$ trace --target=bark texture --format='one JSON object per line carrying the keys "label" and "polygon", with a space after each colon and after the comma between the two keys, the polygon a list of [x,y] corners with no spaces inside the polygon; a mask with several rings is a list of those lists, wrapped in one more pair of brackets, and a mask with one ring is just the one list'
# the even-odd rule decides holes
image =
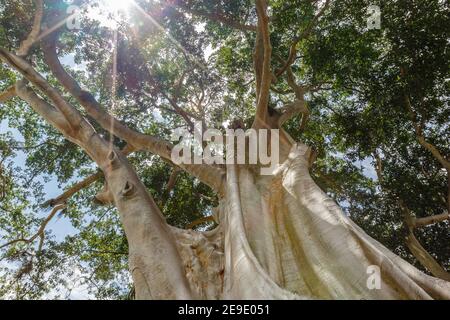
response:
{"label": "bark texture", "polygon": [[[285,160],[273,176],[262,176],[246,166],[228,165],[225,193],[215,214],[219,227],[213,231],[203,233],[190,230],[171,229],[177,240],[179,251],[183,261],[186,276],[194,298],[209,299],[450,299],[450,283],[424,274],[370,237],[349,219],[336,204],[315,183],[309,175],[309,148],[301,143],[293,145]],[[373,265],[380,267],[381,289],[368,289],[368,267]],[[150,296],[138,296],[137,298],[144,299]]]}

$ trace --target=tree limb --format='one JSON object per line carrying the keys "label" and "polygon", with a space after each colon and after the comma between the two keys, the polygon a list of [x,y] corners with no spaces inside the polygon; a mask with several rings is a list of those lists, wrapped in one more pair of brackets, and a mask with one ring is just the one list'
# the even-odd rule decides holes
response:
{"label": "tree limb", "polygon": [[56,205],[64,202],[73,195],[82,189],[86,188],[87,187],[99,179],[103,176],[103,172],[98,172],[94,174],[87,177],[81,181],[77,183],[65,191],[60,195],[55,198],[47,200],[46,202],[42,204],[42,207],[54,206]]}
{"label": "tree limb", "polygon": [[269,100],[270,88],[272,82],[271,61],[272,48],[270,40],[269,22],[269,18],[267,14],[267,4],[266,0],[256,0],[256,8],[258,16],[258,29],[259,39],[257,39],[255,46],[255,52],[257,52],[256,58],[260,60],[262,56],[258,52],[262,42],[263,50],[261,67],[261,71],[256,68],[256,77],[260,79],[258,84],[257,82],[257,104],[255,117],[255,121],[261,121],[266,124],[266,120]]}
{"label": "tree limb", "polygon": [[204,216],[206,217],[202,217],[198,219],[197,219],[186,226],[185,229],[192,229],[196,226],[207,222],[213,222],[215,221],[213,216]]}
{"label": "tree limb", "polygon": [[289,54],[288,58],[282,67],[275,72],[276,77],[281,76],[288,68],[288,67],[292,65],[295,60],[297,53],[296,45],[303,39],[307,39],[311,33],[317,22],[319,18],[323,15],[325,11],[329,6],[330,0],[326,0],[325,3],[306,28],[299,36],[295,37],[290,47]]}
{"label": "tree limb", "polygon": [[[43,207],[55,206],[55,205],[66,202],[69,198],[79,191],[89,186],[103,177],[103,172],[100,171],[87,177],[81,181],[72,186],[61,194],[55,198],[48,200],[41,205]],[[126,145],[122,152],[125,156],[135,151],[133,147]]]}
{"label": "tree limb", "polygon": [[42,244],[44,237],[44,233],[45,229],[48,224],[58,211],[59,211],[65,208],[65,204],[60,204],[56,206],[55,206],[50,213],[42,222],[38,230],[34,235],[27,239],[23,238],[13,240],[7,243],[0,246],[0,249],[6,247],[15,243],[22,242],[30,243],[35,240],[38,236],[41,238],[39,246],[39,250],[40,249],[42,248]]}
{"label": "tree limb", "polygon": [[283,125],[287,121],[295,116],[300,113],[302,114],[302,117],[300,125],[300,130],[304,130],[307,124],[310,115],[310,111],[304,99],[304,94],[310,87],[298,85],[295,80],[295,77],[290,66],[287,69],[287,80],[288,84],[292,89],[296,97],[295,101],[283,107],[281,111],[281,115],[279,119],[279,126]]}
{"label": "tree limb", "polygon": [[32,90],[26,87],[27,80],[21,80],[16,83],[16,89],[17,96],[27,102],[34,107],[34,108],[42,117],[56,128],[59,129],[68,140],[73,142],[73,138],[68,135],[68,129],[69,125],[64,117],[61,112],[48,103],[44,100],[39,98]]}
{"label": "tree limb", "polygon": [[[157,286],[164,284],[174,289],[170,297],[182,299],[193,298],[181,263],[179,253],[175,241],[171,235],[168,226],[155,202],[124,155],[115,147],[98,134],[86,119],[82,117],[78,110],[65,101],[48,83],[44,84],[31,66],[27,65],[25,70],[21,69],[24,62],[13,55],[8,54],[6,60],[29,80],[46,93],[53,102],[61,102],[57,99],[64,100],[58,107],[56,114],[63,114],[63,120],[69,122],[73,119],[81,121],[77,124],[79,130],[74,130],[67,124],[57,129],[78,145],[100,166],[111,189],[115,204],[121,214],[121,218],[130,248],[130,263],[133,277],[137,276],[134,272],[142,261],[156,265],[161,271],[160,276],[156,279],[147,274],[143,275],[146,280]],[[46,110],[48,104],[42,99],[34,98],[26,100],[35,110],[47,119],[40,111]],[[153,234],[152,239],[148,241],[143,240],[144,234]],[[48,121],[56,123],[58,119],[52,119],[53,114],[48,114]],[[6,50],[0,50],[2,59]],[[30,97],[24,94],[24,98]]]}
{"label": "tree limb", "polygon": [[309,109],[303,99],[302,100],[296,99],[295,101],[286,105],[280,110],[281,114],[279,120],[278,119],[280,128],[285,122],[286,122],[294,117],[298,114],[300,113],[302,114],[302,118],[300,126],[300,130],[303,131],[306,126],[310,113]]}
{"label": "tree limb", "polygon": [[[56,51],[55,39],[49,37],[43,46],[45,60],[55,76],[63,86],[83,107],[90,116],[101,126],[106,130],[126,141],[137,149],[149,151],[166,159],[171,161],[171,152],[173,145],[166,141],[153,136],[143,134],[139,132],[135,131],[124,125],[115,118],[106,112],[100,104],[96,100],[91,93],[82,89],[75,80],[68,74],[60,63]],[[208,185],[216,191],[221,190],[224,172],[212,166],[203,164],[201,165],[180,165],[181,168],[189,172]]]}
{"label": "tree limb", "polygon": [[447,220],[450,220],[450,216],[448,212],[444,212],[444,213],[426,217],[420,218],[414,218],[412,221],[412,226],[415,228],[431,225],[440,222]]}
{"label": "tree limb", "polygon": [[34,69],[28,62],[0,47],[0,58],[10,65],[14,69],[22,74],[25,78],[31,82],[46,94],[52,101],[67,121],[67,124],[72,131],[77,131],[83,120],[82,116],[63,99],[59,92],[54,88],[38,73]]}
{"label": "tree limb", "polygon": [[417,117],[413,109],[408,95],[405,94],[404,98],[407,109],[412,122],[414,127],[418,142],[434,156],[438,161],[447,171],[450,175],[450,161],[445,158],[435,146],[428,142],[426,140],[423,134],[423,129],[421,125],[417,121]]}
{"label": "tree limb", "polygon": [[[405,242],[410,251],[419,262],[435,276],[450,282],[450,274],[443,269],[442,267],[434,258],[420,243],[414,234],[414,229],[425,225],[444,220],[441,214],[440,215],[422,218],[417,219],[403,202],[400,198],[397,202],[400,209],[403,215],[403,223],[409,233],[405,238]],[[375,166],[379,184],[382,190],[387,189],[382,178],[382,162],[381,158],[376,150],[374,152],[374,157],[376,161],[376,166]],[[447,218],[448,220],[448,213]]]}
{"label": "tree limb", "polygon": [[198,16],[206,18],[212,21],[218,22],[229,27],[243,31],[256,31],[257,27],[253,25],[247,25],[233,19],[225,16],[219,12],[206,12],[194,9],[192,7],[190,4],[186,3],[182,0],[179,0],[169,5],[180,8],[182,10],[195,16]]}
{"label": "tree limb", "polygon": [[37,40],[40,33],[41,23],[43,15],[44,8],[43,4],[43,0],[35,0],[36,6],[36,10],[34,18],[32,29],[28,36],[21,44],[19,48],[16,53],[18,57],[23,57],[27,56],[30,50]]}
{"label": "tree limb", "polygon": [[414,233],[414,226],[415,228],[414,218],[409,209],[400,201],[399,202],[400,208],[403,210],[405,223],[408,229],[409,233],[405,238],[407,246],[420,263],[431,272],[434,276],[442,279],[450,282],[450,273],[446,272],[442,267],[422,246],[415,236]]}
{"label": "tree limb", "polygon": [[1,93],[0,94],[0,103],[3,103],[7,101],[15,96],[16,96],[15,85],[13,85],[11,86]]}

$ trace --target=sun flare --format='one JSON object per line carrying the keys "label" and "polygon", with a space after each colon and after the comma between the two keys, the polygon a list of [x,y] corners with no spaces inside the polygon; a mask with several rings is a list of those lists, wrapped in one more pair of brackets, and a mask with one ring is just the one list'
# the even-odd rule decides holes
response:
{"label": "sun flare", "polygon": [[113,28],[117,28],[117,22],[123,19],[128,10],[133,4],[133,0],[100,0],[97,2],[98,6],[91,7],[88,11],[88,15],[91,19],[99,21],[101,25],[106,27]]}
{"label": "sun flare", "polygon": [[105,6],[111,11],[117,12],[126,10],[131,6],[132,2],[132,0],[103,0]]}

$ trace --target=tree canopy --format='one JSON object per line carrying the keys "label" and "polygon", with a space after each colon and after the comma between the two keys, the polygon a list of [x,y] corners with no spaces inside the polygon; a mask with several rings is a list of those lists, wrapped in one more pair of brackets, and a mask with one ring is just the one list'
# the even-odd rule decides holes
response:
{"label": "tree canopy", "polygon": [[[450,207],[450,166],[449,47],[450,5],[444,1],[396,0],[385,1],[347,0],[334,1],[270,0],[269,4],[270,34],[274,70],[269,107],[276,111],[296,96],[296,90],[306,90],[308,111],[289,120],[285,127],[292,137],[314,147],[315,158],[310,171],[318,185],[338,202],[348,216],[368,233],[395,253],[426,272],[447,279],[450,268],[450,238],[448,214]],[[102,1],[76,0],[7,0],[0,3],[0,47],[10,52],[16,51],[33,29],[36,13],[42,10],[41,29],[44,35],[34,43],[26,60],[90,120],[79,100],[67,92],[50,67],[55,56],[61,61],[62,67],[106,109],[122,123],[139,132],[169,140],[174,130],[181,127],[191,129],[195,120],[222,130],[237,120],[248,128],[254,120],[256,96],[254,69],[253,60],[255,42],[261,41],[255,32],[258,21],[254,1],[242,0],[133,0],[119,11]],[[72,297],[72,290],[81,286],[92,297],[130,299],[133,291],[127,264],[128,245],[116,209],[102,198],[103,175],[83,150],[69,141],[14,94],[12,87],[22,76],[2,61],[0,74],[0,296],[24,299],[47,297]],[[209,218],[218,200],[212,189],[163,158],[145,151],[129,148],[124,141],[93,122],[96,130],[126,152],[129,160],[171,225],[183,228],[209,229],[215,225]],[[378,5],[381,13],[381,27],[373,29],[367,27],[369,5]],[[79,7],[79,16],[67,18],[70,5]],[[425,253],[431,257],[425,261],[420,258]],[[74,18],[80,27],[71,27]]]}

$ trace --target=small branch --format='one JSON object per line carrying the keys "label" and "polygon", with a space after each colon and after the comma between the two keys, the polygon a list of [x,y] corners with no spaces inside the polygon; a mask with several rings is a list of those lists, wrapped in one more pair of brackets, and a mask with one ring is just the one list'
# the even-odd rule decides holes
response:
{"label": "small branch", "polygon": [[281,76],[288,68],[288,67],[292,65],[295,60],[297,55],[297,51],[296,47],[299,42],[303,39],[307,39],[311,33],[317,22],[319,18],[323,15],[325,11],[329,6],[330,0],[326,0],[325,3],[320,10],[314,17],[310,23],[307,27],[299,36],[295,37],[291,45],[288,58],[282,68],[281,68],[275,72],[276,77]]}
{"label": "small branch", "polygon": [[165,189],[163,193],[162,201],[165,202],[169,199],[170,195],[170,193],[173,189],[175,187],[177,178],[181,171],[179,168],[175,167],[174,167],[165,186]]}
{"label": "small branch", "polygon": [[383,167],[382,160],[380,156],[376,150],[375,150],[373,154],[373,156],[376,162],[375,169],[378,181],[378,183],[381,185],[379,186],[383,185]]}
{"label": "small branch", "polygon": [[180,172],[180,170],[176,168],[174,168],[170,176],[166,185],[166,189],[165,191],[167,194],[171,192],[174,187],[176,183],[176,180]]}
{"label": "small branch", "polygon": [[22,42],[19,48],[16,53],[18,57],[23,57],[27,56],[30,50],[37,40],[40,33],[41,23],[43,15],[44,8],[43,7],[43,0],[35,0],[36,4],[36,10],[33,24],[32,29],[30,33],[26,39]]}
{"label": "small branch", "polygon": [[42,204],[42,207],[46,207],[53,206],[63,203],[73,195],[82,189],[86,188],[99,179],[103,176],[103,172],[99,172],[97,173],[89,176],[71,187],[63,193],[57,197],[46,201],[46,202]]}
{"label": "small branch", "polygon": [[118,255],[128,255],[128,252],[116,251],[103,250],[85,249],[87,250],[83,250],[83,252],[89,252],[87,253],[102,255],[100,254]]}
{"label": "small branch", "polygon": [[56,214],[59,211],[65,208],[65,204],[60,204],[56,206],[55,206],[50,213],[44,220],[41,224],[37,232],[32,236],[28,239],[22,238],[13,240],[1,246],[0,245],[0,249],[6,247],[15,243],[22,242],[30,243],[34,241],[38,236],[41,238],[39,246],[40,250],[42,248],[42,244],[44,236],[44,232],[46,227],[48,224]]}
{"label": "small branch", "polygon": [[3,103],[16,96],[16,94],[15,85],[13,85],[11,86],[1,93],[0,94],[0,103]]}
{"label": "small branch", "polygon": [[448,170],[447,175],[447,212],[450,212],[450,173]]}
{"label": "small branch", "polygon": [[[182,117],[191,130],[193,130],[194,126],[194,124],[191,118],[197,120],[199,118],[181,108],[175,101],[175,100],[171,99],[161,88],[157,87],[158,92],[169,102],[173,109],[164,107],[157,107],[160,109],[165,110],[178,115]],[[145,95],[151,98],[151,96],[148,92],[144,91],[143,90],[144,95]]]}
{"label": "small branch", "polygon": [[186,226],[185,229],[192,229],[196,226],[207,222],[213,222],[215,221],[213,217],[214,216],[207,216],[200,218],[194,221]]}
{"label": "small branch", "polygon": [[181,88],[185,79],[186,79],[187,73],[188,73],[187,70],[184,70],[182,74],[179,78],[174,85],[174,89],[173,90],[174,94],[173,95],[173,99],[174,103],[177,103],[181,92]]}
{"label": "small branch", "polygon": [[418,142],[434,156],[438,161],[447,171],[450,175],[450,161],[445,158],[435,146],[430,143],[426,141],[425,137],[423,135],[423,130],[422,125],[417,122],[417,117],[412,107],[409,97],[405,94],[404,98],[407,109],[412,122],[414,127]]}
{"label": "small branch", "polygon": [[[438,149],[432,144],[427,141],[426,140],[423,134],[423,122],[419,123],[417,120],[417,116],[412,107],[411,102],[408,95],[405,94],[404,97],[406,107],[411,120],[413,124],[416,136],[419,143],[422,146],[432,154],[434,158],[438,161],[447,172],[447,210],[450,210],[450,162],[448,158],[444,157]],[[402,75],[404,74],[403,68],[401,71]]]}
{"label": "small branch", "polygon": [[191,5],[187,3],[183,3],[183,0],[180,0],[175,2],[172,6],[178,7],[187,12],[195,16],[198,16],[206,18],[212,21],[218,22],[229,27],[243,31],[256,31],[257,27],[253,25],[247,25],[233,19],[225,16],[219,12],[206,12],[193,9]]}
{"label": "small branch", "polygon": [[434,276],[447,281],[450,281],[450,274],[444,270],[440,264],[432,257],[420,243],[417,239],[414,234],[414,217],[408,208],[407,208],[400,199],[399,205],[404,215],[404,220],[409,232],[405,239],[408,247],[411,252],[421,264],[431,272]]}
{"label": "small branch", "polygon": [[420,218],[414,218],[413,221],[413,227],[416,228],[430,225],[447,220],[450,220],[450,216],[448,212],[444,212],[444,213],[436,215]]}
{"label": "small branch", "polygon": [[271,86],[271,90],[276,93],[282,95],[286,95],[294,93],[292,90],[281,90],[273,86]]}
{"label": "small branch", "polygon": [[20,238],[13,240],[4,244],[1,246],[0,247],[1,250],[3,248],[9,246],[15,243],[22,242],[29,242],[29,240],[24,238]]}
{"label": "small branch", "polygon": [[257,106],[255,118],[255,122],[258,121],[266,122],[270,90],[270,88],[272,81],[273,75],[271,71],[271,62],[272,48],[270,40],[269,22],[269,18],[267,14],[267,4],[266,0],[256,0],[256,6],[258,17],[258,32],[260,39],[257,40],[255,52],[260,55],[255,58],[261,59],[260,52],[262,51],[257,47],[261,47],[261,41],[263,46],[262,54],[262,68],[260,72],[257,67],[255,71],[261,75],[256,75],[260,79],[259,88],[257,88],[258,95],[257,98]]}
{"label": "small branch", "polygon": [[[157,106],[160,109],[168,111],[178,115],[182,117],[187,124],[191,130],[194,130],[194,124],[192,119],[199,120],[199,118],[193,114],[185,110],[178,105],[178,101],[182,85],[187,73],[186,69],[179,79],[173,84],[174,90],[173,88],[174,93],[172,98],[167,94],[162,85],[158,80],[154,78],[147,67],[144,67],[145,70],[144,75],[147,82],[151,85],[168,101],[172,108],[173,109],[169,108]],[[132,30],[130,30],[131,37],[137,44],[138,48],[143,45]],[[149,98],[153,98],[151,94],[143,90],[144,95],[148,96]]]}

